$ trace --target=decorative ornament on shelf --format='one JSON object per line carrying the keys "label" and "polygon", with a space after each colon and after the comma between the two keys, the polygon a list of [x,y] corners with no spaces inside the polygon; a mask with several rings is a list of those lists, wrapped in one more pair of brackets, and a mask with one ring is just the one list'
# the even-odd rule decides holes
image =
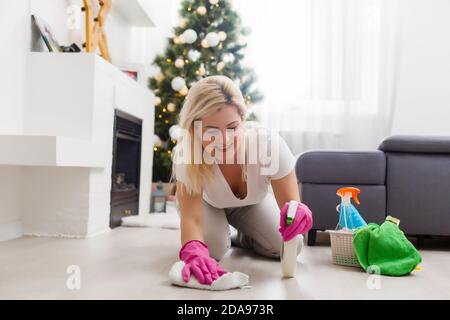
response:
{"label": "decorative ornament on shelf", "polygon": [[219,37],[217,33],[213,32],[209,32],[206,36],[205,39],[207,41],[208,47],[216,47],[219,43]]}
{"label": "decorative ornament on shelf", "polygon": [[174,112],[176,109],[176,107],[174,103],[170,102],[167,106],[167,110],[170,112]]}
{"label": "decorative ornament on shelf", "polygon": [[155,106],[159,106],[161,103],[161,98],[157,96],[155,98],[154,104],[155,102]]}
{"label": "decorative ornament on shelf", "polygon": [[175,67],[179,68],[183,68],[185,64],[185,62],[183,58],[177,58],[175,61]]}
{"label": "decorative ornament on shelf", "polygon": [[226,40],[227,36],[226,32],[222,31],[219,31],[218,33],[218,37],[220,41],[222,41]]}
{"label": "decorative ornament on shelf", "polygon": [[183,89],[182,88],[179,92],[182,96],[186,96],[188,94],[189,90],[187,86],[184,86]]}
{"label": "decorative ornament on shelf", "polygon": [[199,6],[196,11],[198,15],[199,14],[201,16],[205,15],[207,12],[207,11],[206,7],[202,6]]}
{"label": "decorative ornament on shelf", "polygon": [[84,7],[82,9],[85,13],[86,19],[85,34],[86,38],[83,47],[85,47],[86,52],[96,52],[99,47],[100,55],[107,61],[111,62],[111,59],[108,47],[108,45],[104,28],[107,15],[111,8],[112,0],[98,0],[99,6],[100,8],[97,13],[97,17],[94,17],[95,7],[94,0],[83,0]]}
{"label": "decorative ornament on shelf", "polygon": [[197,39],[198,36],[197,35],[196,31],[192,29],[186,29],[181,36],[183,42],[190,44],[194,43]]}
{"label": "decorative ornament on shelf", "polygon": [[185,79],[181,77],[175,77],[171,82],[171,87],[172,85],[173,90],[178,91],[182,90],[186,85]]}
{"label": "decorative ornament on shelf", "polygon": [[188,58],[193,62],[195,62],[200,58],[201,54],[199,51],[192,49],[193,50],[189,50],[188,54]]}

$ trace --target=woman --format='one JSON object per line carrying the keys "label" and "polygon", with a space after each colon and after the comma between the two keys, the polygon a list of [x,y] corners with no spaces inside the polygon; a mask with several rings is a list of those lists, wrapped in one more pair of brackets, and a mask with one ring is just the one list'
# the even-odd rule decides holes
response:
{"label": "woman", "polygon": [[[250,126],[245,120],[246,107],[242,94],[233,81],[224,76],[210,76],[197,82],[190,90],[179,116],[180,137],[174,152],[173,176],[176,180],[176,194],[177,208],[181,218],[181,248],[178,256],[186,263],[182,273],[184,281],[188,282],[192,273],[201,284],[209,284],[225,273],[217,262],[226,254],[231,244],[250,249],[263,256],[271,258],[279,258],[282,243],[308,231],[312,225],[312,216],[308,207],[300,202],[297,182],[294,170],[295,159],[283,139],[277,134],[269,134],[269,130]],[[286,215],[288,204],[292,200],[297,201],[297,211],[293,223],[286,227]],[[234,238],[230,239],[229,224],[237,229],[238,233]],[[299,236],[299,253],[302,247],[303,236]],[[274,194],[268,192],[270,184]]]}

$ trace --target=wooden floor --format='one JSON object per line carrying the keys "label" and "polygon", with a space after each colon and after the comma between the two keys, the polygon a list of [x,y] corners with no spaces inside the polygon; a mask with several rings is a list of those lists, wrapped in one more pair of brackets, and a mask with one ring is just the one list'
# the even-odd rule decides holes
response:
{"label": "wooden floor", "polygon": [[[326,234],[319,235],[319,239],[322,243],[315,247],[305,247],[300,257],[296,278],[284,280],[280,277],[280,262],[257,257],[245,250],[234,248],[222,262],[224,269],[231,271],[239,271],[249,274],[252,288],[218,292],[203,291],[176,287],[170,285],[167,278],[168,271],[177,258],[179,246],[179,231],[149,228],[126,228],[122,227],[91,239],[64,239],[27,237],[0,243],[0,299],[265,299],[450,299],[450,244],[447,242],[436,247],[432,246],[421,252],[424,261],[422,265],[423,270],[406,277],[381,277],[378,281],[370,281],[369,275],[357,268],[334,266],[331,262],[331,252],[327,243],[321,240]],[[71,265],[79,266],[81,273],[81,288],[77,290],[69,290],[66,283],[69,276],[66,269]],[[369,289],[367,282],[373,286],[379,283],[379,289]]]}

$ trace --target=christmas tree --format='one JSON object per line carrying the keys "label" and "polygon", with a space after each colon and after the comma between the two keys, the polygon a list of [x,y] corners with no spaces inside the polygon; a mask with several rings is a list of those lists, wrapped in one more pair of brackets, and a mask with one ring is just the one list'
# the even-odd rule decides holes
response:
{"label": "christmas tree", "polygon": [[[176,129],[177,117],[191,86],[200,79],[212,75],[225,75],[234,80],[241,90],[248,106],[261,100],[262,96],[255,87],[256,76],[251,69],[243,65],[244,51],[247,44],[245,38],[249,33],[249,29],[242,27],[240,17],[232,7],[232,0],[182,0],[180,12],[181,20],[179,26],[175,27],[164,54],[156,57],[153,64],[159,67],[159,71],[154,77],[150,78],[149,84],[156,96],[155,105],[155,138],[153,168],[153,181],[169,181],[171,173],[171,162],[172,148],[177,144],[173,133]],[[250,118],[255,119],[254,113],[250,112]]]}

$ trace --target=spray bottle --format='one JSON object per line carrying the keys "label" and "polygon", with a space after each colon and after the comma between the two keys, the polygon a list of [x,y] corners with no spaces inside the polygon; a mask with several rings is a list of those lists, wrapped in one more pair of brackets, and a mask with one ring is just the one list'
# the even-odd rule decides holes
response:
{"label": "spray bottle", "polygon": [[[283,241],[282,245],[281,254],[281,259],[282,271],[283,277],[294,277],[296,269],[297,263],[297,248],[299,240],[298,239],[299,235],[288,241]],[[290,225],[295,217],[298,205],[297,201],[292,200],[289,204],[286,220],[286,226]]]}
{"label": "spray bottle", "polygon": [[339,206],[338,204],[337,210],[340,214],[339,218],[338,229],[346,229],[353,230],[363,226],[366,226],[367,224],[361,216],[358,211],[351,202],[352,197],[356,204],[360,206],[360,202],[358,198],[358,194],[360,194],[360,189],[353,187],[345,187],[337,190],[337,195],[341,197],[341,202]]}

